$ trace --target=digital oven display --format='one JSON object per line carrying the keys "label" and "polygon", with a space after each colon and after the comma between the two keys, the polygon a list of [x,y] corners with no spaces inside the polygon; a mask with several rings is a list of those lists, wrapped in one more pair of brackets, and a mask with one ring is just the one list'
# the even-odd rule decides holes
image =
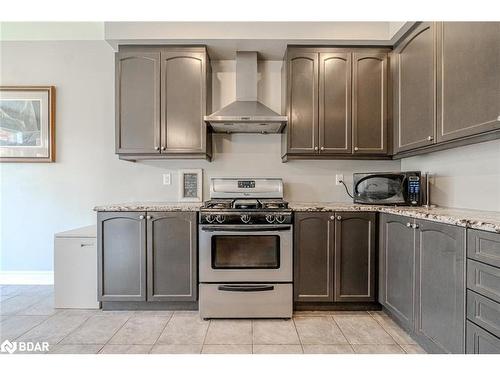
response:
{"label": "digital oven display", "polygon": [[238,188],[255,188],[255,181],[249,180],[240,180],[242,181],[238,181]]}

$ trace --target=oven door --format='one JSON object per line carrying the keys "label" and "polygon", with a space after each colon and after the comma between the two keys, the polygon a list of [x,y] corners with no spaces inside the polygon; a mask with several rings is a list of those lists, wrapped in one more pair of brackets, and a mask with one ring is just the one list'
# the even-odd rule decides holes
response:
{"label": "oven door", "polygon": [[377,204],[381,204],[402,205],[406,204],[407,188],[407,179],[405,174],[366,174],[354,175],[354,203]]}
{"label": "oven door", "polygon": [[199,231],[199,270],[200,282],[292,282],[292,260],[293,256],[292,239],[292,225],[201,225]]}

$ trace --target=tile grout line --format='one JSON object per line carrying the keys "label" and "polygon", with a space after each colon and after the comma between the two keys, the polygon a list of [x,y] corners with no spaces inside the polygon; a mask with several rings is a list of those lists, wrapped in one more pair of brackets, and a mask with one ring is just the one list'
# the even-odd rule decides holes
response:
{"label": "tile grout line", "polygon": [[370,314],[373,320],[389,335],[400,349],[402,350],[404,354],[408,354],[406,351],[401,345],[394,337],[391,333],[387,331],[383,325],[376,319],[375,318],[372,314]]}
{"label": "tile grout line", "polygon": [[152,351],[154,347],[157,343],[160,337],[161,337],[169,323],[173,317],[175,312],[176,311],[171,311],[171,314],[168,319],[165,325],[161,331],[159,335],[156,339],[148,352],[148,354],[152,354]]}
{"label": "tile grout line", "polygon": [[101,352],[103,349],[112,339],[125,325],[130,319],[134,314],[132,313],[125,321],[113,334],[102,346],[100,350],[96,353],[98,354],[101,353]]}
{"label": "tile grout line", "polygon": [[298,337],[302,352],[302,354],[305,354],[303,343],[299,333],[296,326],[295,318],[292,315],[292,319],[291,317],[297,336]]}
{"label": "tile grout line", "polygon": [[330,316],[333,322],[339,329],[339,330],[346,341],[351,348],[353,352],[353,353],[357,354],[356,353],[355,349],[353,345],[350,341],[347,336],[343,331],[338,323],[335,319],[333,314]]}
{"label": "tile grout line", "polygon": [[[206,330],[201,347],[199,355],[200,354],[202,354],[204,346],[205,346],[206,337],[207,337],[210,326],[212,322],[212,321],[210,318],[208,322],[209,323]],[[198,318],[202,319],[201,317]]]}
{"label": "tile grout line", "polygon": [[[48,320],[55,315],[55,314],[51,316],[44,316],[47,317],[40,322],[34,326],[27,330],[22,333],[14,338],[14,340],[16,340],[33,329],[37,327]],[[11,318],[6,319],[7,320]],[[14,317],[16,316],[11,316]]]}

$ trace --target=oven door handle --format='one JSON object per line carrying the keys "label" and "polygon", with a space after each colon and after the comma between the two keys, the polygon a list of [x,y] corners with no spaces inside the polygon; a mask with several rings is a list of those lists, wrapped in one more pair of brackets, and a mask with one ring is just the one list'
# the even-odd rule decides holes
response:
{"label": "oven door handle", "polygon": [[267,231],[265,232],[272,231],[288,231],[291,229],[291,225],[202,225],[199,229],[205,232],[218,232],[216,231],[223,232],[253,232],[257,231],[260,232]]}
{"label": "oven door handle", "polygon": [[219,287],[218,285],[218,290],[222,291],[237,292],[254,292],[269,291],[274,290],[274,286],[272,285],[220,285]]}

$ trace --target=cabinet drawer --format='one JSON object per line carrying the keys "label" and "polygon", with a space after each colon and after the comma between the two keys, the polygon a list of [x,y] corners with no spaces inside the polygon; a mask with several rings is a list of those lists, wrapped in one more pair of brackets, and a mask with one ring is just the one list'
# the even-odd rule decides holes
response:
{"label": "cabinet drawer", "polygon": [[492,299],[500,303],[500,269],[471,260],[467,260],[467,288]]}
{"label": "cabinet drawer", "polygon": [[479,261],[498,267],[500,267],[500,234],[476,230],[468,230],[467,253],[467,257]]}
{"label": "cabinet drawer", "polygon": [[468,290],[467,293],[467,318],[471,321],[497,336],[500,336],[500,304],[495,302],[472,291]]}
{"label": "cabinet drawer", "polygon": [[491,334],[479,327],[472,323],[467,320],[466,335],[466,354],[500,354],[500,339]]}

